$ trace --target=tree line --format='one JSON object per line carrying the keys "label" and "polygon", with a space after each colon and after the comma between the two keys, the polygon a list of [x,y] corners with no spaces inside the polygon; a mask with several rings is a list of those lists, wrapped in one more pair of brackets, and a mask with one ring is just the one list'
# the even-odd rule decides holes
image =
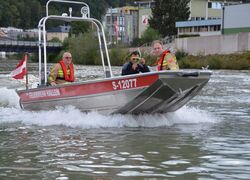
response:
{"label": "tree line", "polygon": [[[45,16],[45,8],[47,0],[7,0],[9,1],[4,0],[0,0],[0,27],[8,27],[10,26],[19,28],[26,29],[36,28],[39,20],[44,16]],[[130,0],[84,0],[84,2],[88,4],[90,6],[91,16],[100,20],[102,16],[105,12],[108,7],[116,7],[133,4],[134,1]],[[65,5],[56,4],[50,7],[52,7],[52,8],[50,12],[52,14],[58,14],[58,13],[63,11],[67,11],[67,9],[65,9]]]}
{"label": "tree line", "polygon": [[[36,28],[38,22],[45,14],[45,7],[47,0],[7,0],[0,0],[0,27],[6,27],[10,26],[25,29]],[[189,2],[192,0],[155,0],[155,5],[152,9],[152,16],[149,21],[150,27],[153,28],[149,31],[152,35],[152,29],[161,35],[163,37],[177,34],[177,30],[175,27],[175,21],[184,21],[188,19],[190,13],[189,8]],[[90,7],[91,17],[101,20],[101,18],[105,12],[108,7],[119,7],[127,5],[135,5],[133,0],[84,0]],[[68,12],[68,9],[66,9],[65,5],[55,4],[52,8],[50,12],[52,14],[59,14],[59,12]],[[250,0],[242,0],[243,3],[249,3]],[[48,27],[54,26],[59,24],[51,23]],[[86,29],[85,26],[81,28]]]}

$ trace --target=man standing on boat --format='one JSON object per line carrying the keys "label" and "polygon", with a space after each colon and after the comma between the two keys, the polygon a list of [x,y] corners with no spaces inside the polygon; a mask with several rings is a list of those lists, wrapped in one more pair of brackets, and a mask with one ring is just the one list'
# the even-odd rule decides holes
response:
{"label": "man standing on boat", "polygon": [[145,59],[140,57],[140,53],[138,51],[134,51],[130,54],[129,58],[130,56],[130,61],[127,63],[123,65],[122,71],[122,75],[126,75],[137,74],[141,72],[144,73],[144,72],[148,72],[150,71],[148,67],[145,62]]}
{"label": "man standing on boat", "polygon": [[179,70],[179,66],[177,61],[175,55],[170,52],[169,50],[165,50],[163,49],[163,45],[161,41],[157,40],[156,40],[152,43],[153,49],[153,54],[158,57],[157,60],[157,69],[158,71],[165,70]]}
{"label": "man standing on boat", "polygon": [[48,77],[48,83],[53,86],[57,85],[58,84],[62,84],[72,82],[74,82],[75,78],[74,77],[74,66],[72,62],[72,57],[71,53],[67,52],[65,52],[61,61],[53,66]]}

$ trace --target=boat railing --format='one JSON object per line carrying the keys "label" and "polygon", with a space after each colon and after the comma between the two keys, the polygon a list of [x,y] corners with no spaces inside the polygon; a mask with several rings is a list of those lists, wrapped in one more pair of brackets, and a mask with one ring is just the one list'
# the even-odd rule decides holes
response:
{"label": "boat railing", "polygon": [[[53,0],[49,0],[46,5],[46,16],[42,18],[39,22],[38,26],[39,34],[38,32],[39,44],[38,42],[39,46],[38,45],[39,51],[39,84],[42,85],[47,84],[47,52],[46,48],[47,44],[46,37],[46,22],[49,20],[58,20],[70,22],[75,21],[83,21],[92,23],[96,28],[97,30],[97,35],[99,43],[99,48],[101,56],[102,66],[103,64],[104,75],[106,78],[111,77],[113,76],[109,57],[107,46],[104,29],[101,23],[101,22],[96,19],[92,18],[90,18],[90,12],[89,7],[86,3],[82,2],[75,1]],[[81,16],[78,16],[72,15],[72,7],[69,7],[69,16],[66,12],[61,15],[55,15],[49,14],[49,6],[52,2],[57,3],[75,4],[82,5],[80,9]],[[107,66],[108,64],[108,69],[106,69],[105,61],[104,56],[104,52],[102,51],[105,51]],[[42,71],[42,54],[43,52],[43,65],[44,63],[43,74]],[[43,51],[42,52],[42,47],[43,47]],[[44,80],[42,83],[42,79]]]}
{"label": "boat railing", "polygon": [[[86,18],[90,18],[90,9],[88,5],[89,4],[87,4],[84,2],[73,1],[61,0],[49,0],[46,4],[46,16],[49,16],[49,6],[52,2],[57,3],[73,4],[75,4],[82,5],[81,9],[81,13],[82,15],[88,17]],[[69,13],[70,13],[69,15],[71,18],[72,14],[72,8],[69,8]],[[53,15],[55,15],[54,13]]]}

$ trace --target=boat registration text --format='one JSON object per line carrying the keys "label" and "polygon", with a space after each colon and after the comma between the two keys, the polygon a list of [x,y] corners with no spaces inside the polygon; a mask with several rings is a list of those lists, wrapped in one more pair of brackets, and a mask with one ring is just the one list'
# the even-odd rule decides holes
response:
{"label": "boat registration text", "polygon": [[114,90],[121,90],[125,89],[136,88],[137,86],[137,79],[135,78],[131,79],[121,80],[112,81],[112,86]]}

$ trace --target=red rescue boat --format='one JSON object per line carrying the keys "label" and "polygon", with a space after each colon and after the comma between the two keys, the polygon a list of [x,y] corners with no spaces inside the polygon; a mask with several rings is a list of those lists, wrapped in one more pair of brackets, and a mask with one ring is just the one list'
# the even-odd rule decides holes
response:
{"label": "red rescue boat", "polygon": [[[39,30],[39,80],[40,78],[39,86],[33,89],[19,90],[17,92],[20,98],[20,104],[22,108],[29,110],[51,110],[57,107],[72,105],[84,112],[93,111],[97,111],[104,114],[112,114],[116,113],[127,114],[160,113],[173,112],[180,108],[196,95],[204,86],[209,81],[212,71],[199,71],[189,72],[181,70],[179,71],[166,71],[143,73],[134,75],[122,76],[113,76],[108,53],[104,31],[101,23],[97,19],[90,18],[88,5],[82,2],[72,1],[49,0],[46,6],[46,17],[41,19],[38,26]],[[93,23],[97,29],[97,34],[100,46],[100,51],[105,77],[101,80],[93,80],[55,86],[47,86],[47,73],[46,30],[45,26],[48,19],[56,20],[73,21],[85,21]],[[81,12],[83,17],[74,17],[71,15],[72,9],[69,10],[70,16],[48,15],[49,2],[56,2],[82,5]],[[43,49],[43,64],[42,61],[42,47]]]}

